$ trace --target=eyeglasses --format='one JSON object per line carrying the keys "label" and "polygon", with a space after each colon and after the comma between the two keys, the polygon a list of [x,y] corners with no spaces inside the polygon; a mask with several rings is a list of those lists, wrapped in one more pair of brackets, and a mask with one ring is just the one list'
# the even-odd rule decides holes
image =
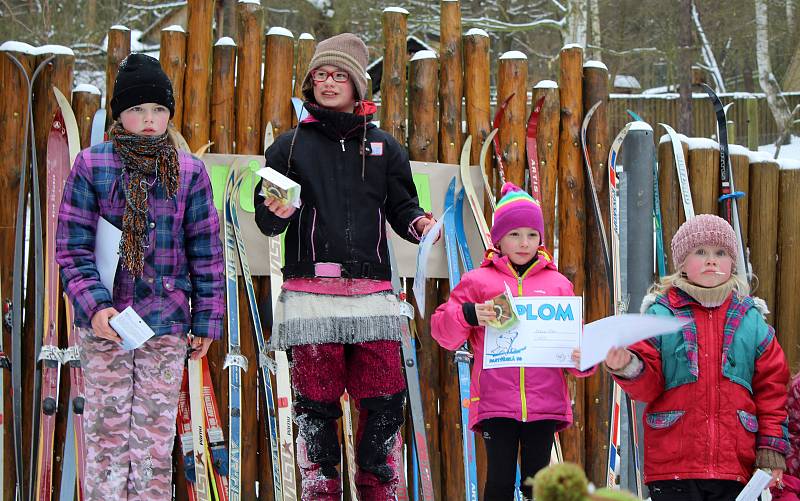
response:
{"label": "eyeglasses", "polygon": [[349,74],[345,71],[336,71],[330,72],[320,69],[316,69],[311,71],[312,79],[316,82],[322,83],[326,81],[331,76],[335,82],[342,83],[349,81]]}

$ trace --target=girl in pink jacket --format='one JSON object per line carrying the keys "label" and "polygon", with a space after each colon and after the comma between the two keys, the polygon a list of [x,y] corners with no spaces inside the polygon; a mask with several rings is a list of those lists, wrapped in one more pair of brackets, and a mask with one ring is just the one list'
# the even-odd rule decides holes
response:
{"label": "girl in pink jacket", "polygon": [[[532,197],[511,183],[506,183],[502,190],[503,198],[497,203],[491,235],[496,250],[490,250],[480,267],[464,275],[446,303],[438,307],[432,318],[432,335],[440,345],[449,350],[455,350],[468,340],[474,355],[470,393],[469,422],[471,430],[481,433],[487,449],[487,478],[484,490],[484,501],[513,500],[517,456],[520,451],[522,479],[530,477],[549,463],[555,433],[568,427],[572,422],[572,410],[564,371],[559,368],[515,367],[483,369],[485,325],[495,318],[494,308],[486,302],[504,292],[507,284],[515,296],[574,296],[572,284],[557,269],[543,245],[544,226],[541,208]],[[583,378],[594,371],[580,372],[574,369],[567,370]],[[532,498],[531,488],[525,487],[523,492],[528,499]],[[573,361],[579,358],[578,350],[573,353]]]}

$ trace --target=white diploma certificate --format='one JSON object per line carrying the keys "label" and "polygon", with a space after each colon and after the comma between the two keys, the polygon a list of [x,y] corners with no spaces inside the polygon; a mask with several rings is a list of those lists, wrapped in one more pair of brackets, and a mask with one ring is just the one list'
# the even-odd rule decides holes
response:
{"label": "white diploma certificate", "polygon": [[508,330],[500,330],[487,326],[484,342],[483,369],[507,367],[575,367],[572,358],[573,350],[580,347],[582,327],[582,298],[570,296],[535,296],[531,297],[514,297],[513,300],[520,322]]}
{"label": "white diploma certificate", "polygon": [[140,347],[142,344],[155,335],[154,331],[149,327],[133,308],[129,306],[120,313],[109,320],[110,325],[122,339],[122,348],[129,351]]}

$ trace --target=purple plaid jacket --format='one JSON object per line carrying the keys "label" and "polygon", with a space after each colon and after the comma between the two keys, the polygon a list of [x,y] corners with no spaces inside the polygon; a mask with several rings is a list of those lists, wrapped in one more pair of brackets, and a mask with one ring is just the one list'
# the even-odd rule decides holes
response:
{"label": "purple plaid jacket", "polygon": [[213,203],[211,184],[203,163],[189,154],[179,153],[180,169],[180,187],[175,199],[167,199],[160,183],[155,183],[149,193],[149,207],[150,247],[146,250],[143,277],[134,279],[123,267],[118,266],[112,294],[101,284],[94,256],[97,217],[101,216],[120,229],[125,203],[122,161],[113,151],[112,142],[105,142],[82,151],[78,156],[66,184],[58,218],[56,241],[56,256],[65,290],[75,309],[75,325],[90,328],[91,319],[97,311],[112,306],[120,311],[131,305],[157,335],[191,333],[197,337],[221,338],[224,309],[224,275],[222,246],[219,236],[219,218]]}

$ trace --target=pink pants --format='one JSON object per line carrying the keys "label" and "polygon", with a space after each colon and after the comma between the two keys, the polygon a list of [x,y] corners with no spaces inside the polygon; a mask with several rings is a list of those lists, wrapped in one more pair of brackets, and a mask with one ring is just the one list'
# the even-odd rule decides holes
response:
{"label": "pink pants", "polygon": [[186,337],[169,335],[151,338],[141,347],[132,351],[124,351],[117,343],[96,337],[90,329],[77,329],[80,346],[85,388],[84,428],[86,444],[85,499],[91,501],[131,501],[172,499],[171,470],[178,397],[187,350]]}

